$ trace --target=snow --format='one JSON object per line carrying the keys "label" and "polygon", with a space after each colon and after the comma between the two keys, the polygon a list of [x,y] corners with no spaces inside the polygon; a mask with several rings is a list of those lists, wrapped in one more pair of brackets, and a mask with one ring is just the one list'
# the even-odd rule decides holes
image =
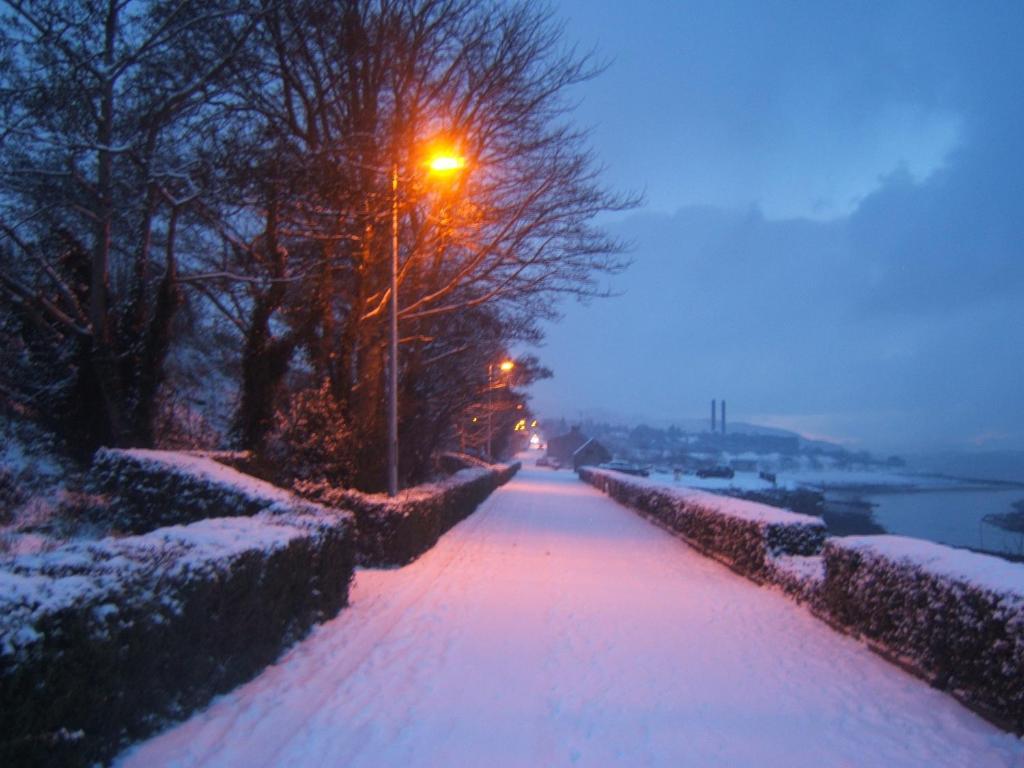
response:
{"label": "snow", "polygon": [[8,532],[3,532],[3,546],[0,555],[0,561],[9,556],[13,556],[40,553],[54,546],[54,539],[50,536],[34,533]]}
{"label": "snow", "polygon": [[832,469],[830,470],[807,470],[790,473],[780,473],[779,478],[795,487],[806,487],[818,489],[868,488],[911,489],[921,489],[926,488],[937,489],[961,487],[965,485],[964,481],[949,478],[901,472],[893,472],[881,470],[848,470]]}
{"label": "snow", "polygon": [[1017,601],[1024,602],[1024,564],[1010,562],[1005,560],[914,538],[889,535],[843,537],[830,540],[833,545],[881,556],[893,561],[907,563],[935,575],[978,586],[996,593],[1013,595]]}
{"label": "snow", "polygon": [[30,423],[10,420],[0,413],[0,532],[0,557],[43,551],[59,544],[62,539],[70,535],[82,535],[83,531],[77,520],[68,517],[67,510],[75,506],[74,499],[67,486],[74,474],[73,467],[64,463],[55,449],[52,437]]}
{"label": "snow", "polygon": [[823,555],[779,555],[771,558],[771,567],[787,575],[796,580],[813,584],[821,584],[825,578],[825,567]]}
{"label": "snow", "polygon": [[144,449],[112,450],[102,449],[101,453],[107,452],[132,458],[143,464],[155,465],[161,471],[173,470],[185,475],[191,475],[203,481],[227,486],[253,500],[270,500],[289,505],[294,503],[295,498],[291,493],[269,483],[226,466],[202,455],[173,451],[148,450]]}
{"label": "snow", "polygon": [[766,491],[775,488],[794,490],[802,488],[814,490],[870,489],[907,490],[959,488],[978,484],[933,476],[881,471],[828,469],[819,470],[780,471],[776,473],[777,483],[773,484],[761,478],[757,472],[736,471],[734,478],[700,478],[693,474],[686,474],[676,481],[673,474],[653,473],[650,479],[668,487],[689,487],[710,490]]}
{"label": "snow", "polygon": [[53,453],[49,451],[38,431],[29,427],[24,428],[37,436],[36,444],[27,445],[12,426],[4,421],[4,417],[0,414],[0,467],[15,475],[35,479],[37,483],[53,482],[63,477],[64,469]]}
{"label": "snow", "polygon": [[734,478],[700,478],[693,474],[684,474],[677,481],[674,475],[654,472],[650,476],[649,480],[662,486],[672,488],[691,488],[705,490],[728,490],[732,489],[748,491],[758,491],[770,489],[774,487],[771,483],[760,478],[757,473],[747,472],[736,472]]}
{"label": "snow", "polygon": [[[252,550],[274,551],[309,533],[293,524],[298,518],[278,517],[265,513],[251,518],[217,518],[203,520],[190,525],[162,528],[144,535],[69,544],[45,553],[13,557],[6,560],[0,572],[0,649],[7,654],[39,637],[32,627],[41,616],[78,604],[96,603],[95,615],[99,620],[118,610],[112,599],[118,603],[148,600],[142,590],[167,587],[176,579],[196,571],[229,567],[234,558]],[[159,579],[149,578],[157,572]]]}
{"label": "snow", "polygon": [[430,498],[442,492],[447,488],[454,487],[488,475],[493,469],[501,469],[505,465],[495,465],[491,467],[472,467],[459,470],[441,481],[423,484],[400,490],[396,496],[391,497],[384,493],[369,494],[354,490],[345,490],[343,495],[379,506],[383,510],[390,512],[398,512],[409,515],[411,508],[408,503]]}
{"label": "snow", "polygon": [[[273,518],[256,517],[252,518],[209,518],[184,526],[175,526],[159,529],[144,537],[134,537],[128,540],[147,544],[154,539],[172,546],[177,544],[186,546],[190,551],[201,555],[202,560],[230,558],[255,549],[270,551],[287,546],[290,542],[308,534],[299,528],[285,524],[273,524]],[[187,556],[180,561],[187,568],[197,558]]]}
{"label": "snow", "polygon": [[120,756],[119,766],[233,766],[330,765],[364,766],[527,765],[722,766],[1019,766],[1024,764],[1024,743],[988,724],[946,696],[872,654],[861,644],[832,630],[776,590],[755,586],[578,480],[573,474],[526,468],[418,560],[401,569],[358,571],[350,608],[297,645],[277,664],[187,721]]}
{"label": "snow", "polygon": [[759,503],[719,495],[691,488],[681,488],[668,486],[656,479],[636,477],[601,469],[587,468],[597,476],[607,475],[636,486],[650,488],[670,495],[681,503],[708,508],[719,514],[752,522],[770,525],[774,524],[783,525],[801,524],[824,527],[824,522],[818,518],[793,512]]}

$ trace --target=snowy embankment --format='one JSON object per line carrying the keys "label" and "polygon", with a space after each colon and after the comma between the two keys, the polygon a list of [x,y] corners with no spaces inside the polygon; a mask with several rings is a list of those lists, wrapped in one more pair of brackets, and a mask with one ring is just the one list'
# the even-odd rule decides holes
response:
{"label": "snowy embankment", "polygon": [[296,490],[306,497],[329,506],[351,510],[355,516],[358,533],[356,559],[360,566],[387,566],[407,564],[434,546],[440,536],[469,515],[498,487],[512,478],[521,466],[517,463],[459,470],[444,480],[407,489],[394,498],[381,494],[367,494],[352,490],[338,488],[322,483],[300,483]]}
{"label": "snowy embankment", "polygon": [[205,712],[120,756],[120,766],[282,766],[288,765],[405,766],[664,766],[816,768],[869,765],[890,768],[1007,768],[1024,764],[1024,743],[984,721],[948,697],[868,651],[864,645],[834,631],[781,594],[755,586],[565,472],[526,468],[418,560],[401,569],[359,570],[353,585],[350,608],[317,630],[258,678],[215,701]]}
{"label": "snowy embankment", "polygon": [[820,602],[831,619],[878,645],[882,653],[910,666],[937,687],[947,690],[1002,726],[1024,734],[1024,565],[920,540],[895,536],[866,536],[831,539],[824,548],[824,576]]}
{"label": "snowy embankment", "polygon": [[694,490],[667,488],[659,482],[584,467],[579,475],[618,500],[656,520],[698,548],[755,580],[773,582],[811,605],[818,614],[837,627],[868,640],[872,648],[943,689],[1002,726],[1024,734],[1024,565],[919,540],[893,536],[869,536],[826,539],[822,521],[762,505]]}
{"label": "snowy embankment", "polygon": [[601,489],[620,502],[649,516],[705,553],[725,563],[744,575],[761,580],[771,580],[774,560],[781,556],[808,556],[820,552],[826,533],[826,525],[818,518],[797,514],[766,505],[692,489],[668,488],[655,481],[591,467],[582,467],[579,471],[581,479]]}
{"label": "snowy embankment", "polygon": [[[147,472],[137,472],[140,485],[130,489],[136,500],[149,499],[156,519],[192,519],[198,507],[212,513],[238,514],[243,501],[250,516],[211,518],[133,536],[69,544],[45,553],[7,558],[0,570],[0,765],[40,764],[85,765],[108,759],[124,742],[143,737],[168,719],[177,719],[255,674],[316,623],[335,615],[346,603],[353,566],[353,516],[308,502],[203,459],[170,455],[124,456],[118,466],[147,463]],[[159,496],[143,486],[155,476],[154,464],[172,467],[166,487],[183,491],[180,514],[175,496]],[[143,510],[129,508],[122,519],[140,521]]]}
{"label": "snowy embankment", "polygon": [[802,489],[822,492],[844,490],[864,493],[875,492],[938,491],[991,486],[981,481],[966,481],[947,477],[903,472],[831,469],[823,470],[776,471],[774,482],[755,471],[736,471],[733,477],[699,477],[693,473],[678,476],[673,473],[656,472],[651,475],[651,480],[668,487],[693,488],[702,490],[751,492],[781,490],[795,491]]}
{"label": "snowy embankment", "polygon": [[113,529],[134,533],[143,533],[167,525],[184,524],[211,517],[251,516],[264,511],[271,513],[285,511],[316,514],[321,507],[306,502],[289,492],[202,455],[168,451],[134,449],[130,450],[104,448],[96,452],[90,474],[91,484],[95,490],[116,497],[116,503],[105,509],[110,518],[100,521]]}
{"label": "snowy embankment", "polygon": [[355,515],[357,564],[363,565],[399,565],[407,563],[433,546],[442,534],[470,514],[491,492],[514,475],[520,464],[490,465],[460,470],[443,480],[405,489],[396,498],[336,487],[324,482],[300,482],[296,495],[202,455],[167,451],[102,449],[96,454],[91,474],[93,488],[116,498],[116,503],[104,509],[109,518],[101,521],[112,529],[140,533],[166,525],[182,524],[209,517],[249,516],[262,512],[288,511],[315,514],[322,506],[350,511]]}
{"label": "snowy embankment", "polygon": [[251,677],[316,623],[334,615],[345,605],[354,562],[405,563],[432,547],[442,533],[463,518],[518,469],[519,464],[461,471],[443,481],[408,490],[395,499],[316,486],[325,507],[200,455],[160,451],[102,449],[95,458],[91,485],[111,497],[111,503],[100,508],[107,529],[145,534],[67,545],[42,555],[6,558],[0,571],[0,764],[47,761],[80,765],[107,758],[128,740],[140,738],[167,720],[181,718],[215,695]]}

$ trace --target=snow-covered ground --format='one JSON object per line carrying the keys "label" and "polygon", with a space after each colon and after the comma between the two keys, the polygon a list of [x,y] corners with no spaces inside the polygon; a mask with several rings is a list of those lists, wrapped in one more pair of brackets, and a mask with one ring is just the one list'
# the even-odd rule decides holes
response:
{"label": "snow-covered ground", "polygon": [[991,726],[953,701],[832,630],[776,591],[749,583],[564,472],[526,468],[419,560],[401,569],[359,571],[350,607],[290,651],[278,664],[182,724],[120,756],[120,766],[273,766],[296,765],[407,766],[477,765],[498,766],[622,765],[627,766],[1024,766],[1024,742]]}
{"label": "snow-covered ground", "polygon": [[693,474],[676,475],[663,472],[652,472],[650,482],[676,489],[690,488],[715,492],[745,492],[768,491],[774,487],[789,490],[805,489],[826,492],[826,498],[848,498],[871,504],[871,521],[880,525],[889,533],[925,539],[957,547],[969,547],[1017,555],[1024,554],[1024,537],[1019,532],[1007,531],[986,520],[989,515],[1010,512],[1014,502],[1024,500],[1024,488],[937,476],[895,472],[834,470],[779,472],[776,485],[762,478],[755,472],[736,472],[734,478],[700,478]]}
{"label": "snow-covered ground", "polygon": [[66,541],[75,538],[94,539],[100,533],[81,519],[81,509],[94,501],[81,491],[81,479],[77,469],[61,456],[54,444],[54,437],[30,423],[8,419],[0,412],[0,558],[40,552],[55,548]]}
{"label": "snow-covered ground", "polygon": [[841,489],[941,490],[958,488],[968,485],[979,485],[943,477],[884,471],[851,471],[834,469],[830,470],[805,470],[777,473],[775,484],[761,478],[757,472],[736,471],[734,478],[701,478],[693,474],[685,474],[678,477],[670,473],[652,472],[651,479],[671,487],[689,487],[715,491],[733,489],[745,491],[756,491],[769,490],[776,487],[791,490],[803,488],[812,490]]}

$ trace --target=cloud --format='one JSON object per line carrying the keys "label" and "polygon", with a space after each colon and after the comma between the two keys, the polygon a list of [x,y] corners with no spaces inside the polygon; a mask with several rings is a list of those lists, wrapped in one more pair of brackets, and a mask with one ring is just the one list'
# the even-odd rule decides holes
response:
{"label": "cloud", "polygon": [[965,445],[978,435],[1005,433],[1008,444],[1024,447],[1024,356],[1024,150],[1023,54],[1015,31],[1024,28],[1024,5],[917,2],[836,4],[674,3],[637,8],[609,2],[597,12],[590,3],[563,3],[584,43],[595,42],[617,59],[609,73],[585,88],[582,120],[598,125],[593,139],[616,187],[648,187],[650,208],[613,224],[616,233],[636,242],[636,264],[617,284],[626,295],[585,308],[567,307],[566,322],[553,328],[544,355],[557,377],[537,388],[537,404],[571,415],[574,408],[603,408],[661,416],[702,414],[710,397],[726,397],[735,416],[772,414],[814,431],[886,450]]}
{"label": "cloud", "polygon": [[737,418],[765,412],[789,419],[803,431],[888,450],[963,444],[983,430],[1024,434],[1024,410],[1019,386],[1024,345],[1024,278],[1018,262],[1006,258],[1014,242],[1024,242],[1024,216],[997,237],[976,227],[992,213],[963,211],[962,191],[951,180],[969,173],[958,165],[917,184],[906,174],[893,175],[849,217],[827,221],[767,219],[759,210],[736,211],[694,206],[671,215],[642,213],[615,224],[617,233],[636,242],[635,265],[618,283],[625,295],[585,308],[571,308],[563,325],[552,328],[545,359],[555,367],[556,379],[538,392],[540,403],[575,402],[585,408],[603,406],[661,416],[700,414],[710,396],[727,397]]}

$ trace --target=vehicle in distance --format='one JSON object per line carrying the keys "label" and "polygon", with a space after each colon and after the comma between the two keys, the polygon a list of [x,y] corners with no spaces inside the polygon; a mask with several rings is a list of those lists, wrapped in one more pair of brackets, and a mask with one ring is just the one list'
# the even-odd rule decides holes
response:
{"label": "vehicle in distance", "polygon": [[717,467],[707,467],[698,469],[696,472],[697,477],[702,478],[725,478],[730,479],[734,477],[735,473],[733,469],[729,467],[715,466]]}

